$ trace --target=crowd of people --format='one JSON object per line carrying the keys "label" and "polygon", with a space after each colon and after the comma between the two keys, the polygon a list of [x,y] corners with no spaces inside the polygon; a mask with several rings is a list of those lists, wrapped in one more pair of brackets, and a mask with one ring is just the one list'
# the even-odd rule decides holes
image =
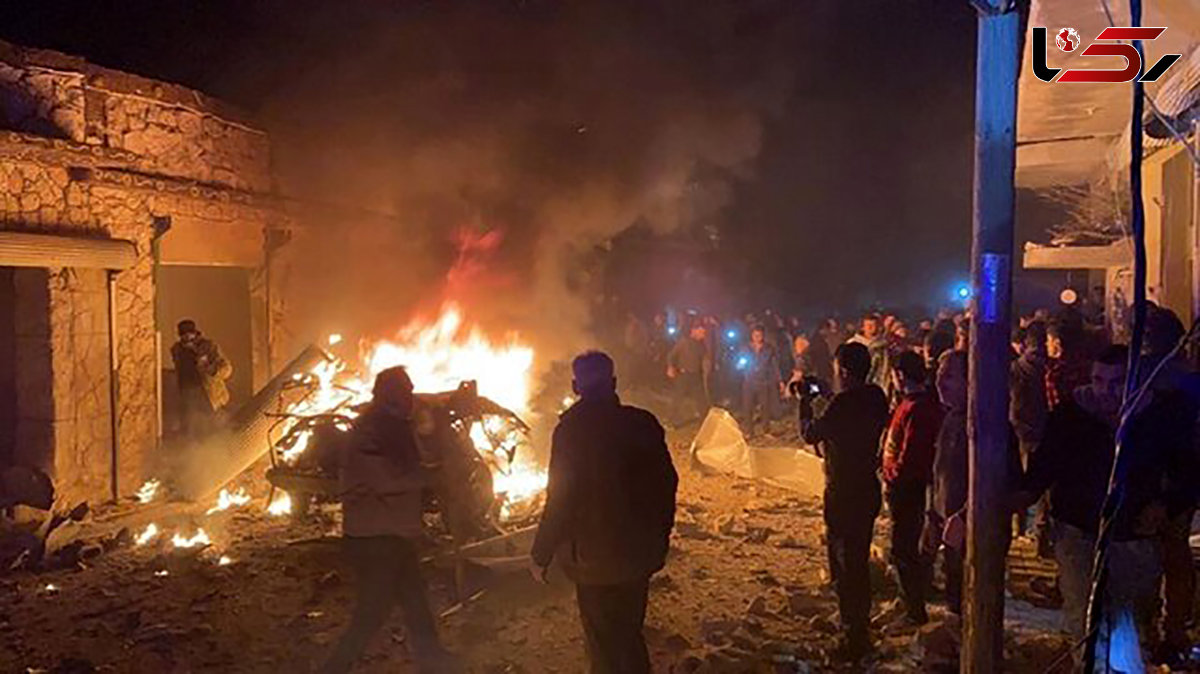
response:
{"label": "crowd of people", "polygon": [[[961,612],[968,481],[968,380],[969,312],[947,312],[910,324],[890,313],[869,313],[852,325],[829,318],[809,330],[772,312],[731,321],[693,314],[676,323],[659,314],[646,327],[632,315],[623,329],[622,352],[644,384],[671,392],[673,423],[686,423],[716,404],[735,411],[748,435],[795,409],[800,437],[825,460],[824,510],[831,576],[838,594],[844,633],[840,654],[853,660],[871,651],[869,553],[876,520],[884,510],[891,523],[890,560],[898,581],[906,621],[924,624],[936,562],[940,557],[947,609]],[[1011,446],[1007,481],[1012,513],[1012,536],[1027,536],[1058,569],[1057,583],[1044,591],[1062,597],[1066,631],[1083,639],[1093,560],[1112,469],[1130,359],[1127,346],[1115,342],[1101,314],[1066,306],[1056,312],[1041,310],[1020,318],[1012,340],[1010,391]],[[1143,652],[1164,664],[1188,658],[1196,582],[1188,538],[1200,491],[1200,445],[1195,431],[1200,409],[1200,379],[1176,345],[1186,334],[1181,320],[1169,310],[1150,305],[1139,365],[1141,399],[1130,415],[1122,451],[1123,487],[1119,509],[1112,521],[1102,635],[1122,620],[1137,627]]]}
{"label": "crowd of people", "polygon": [[[834,657],[855,662],[872,652],[870,548],[883,507],[891,523],[890,559],[900,587],[901,619],[917,626],[928,621],[936,561],[941,560],[946,610],[962,612],[969,473],[968,412],[969,314],[948,313],[910,328],[896,317],[869,313],[852,328],[830,319],[810,332],[770,314],[727,323],[696,315],[682,325],[657,316],[648,328],[630,317],[621,344],[633,385],[670,389],[677,422],[702,415],[714,401],[736,407],[751,430],[793,408],[798,434],[823,460],[826,471],[823,510],[829,569],[843,629]],[[1188,540],[1200,493],[1197,422],[1200,411],[1200,383],[1179,348],[1186,331],[1175,313],[1151,305],[1138,359],[1078,311],[1041,312],[1022,318],[1012,341],[1010,389],[1011,441],[1002,483],[1012,524],[1003,535],[1036,538],[1040,552],[1056,561],[1066,629],[1081,643],[1086,631],[1092,565],[1103,520],[1108,523],[1107,574],[1096,624],[1101,643],[1133,642],[1160,663],[1179,663],[1189,656],[1196,579]],[[661,423],[654,415],[619,400],[614,359],[594,350],[576,358],[572,368],[576,401],[562,416],[553,436],[546,507],[531,552],[531,572],[541,581],[556,562],[574,583],[593,672],[650,672],[643,632],[650,578],[667,564],[678,480]],[[421,671],[458,671],[434,630],[410,544],[421,509],[415,490],[425,465],[412,423],[412,384],[401,367],[380,374],[373,403],[355,427],[343,472],[345,533],[359,581],[354,619],[323,671],[348,672],[393,606],[402,604]],[[1120,487],[1117,510],[1102,516],[1115,460]],[[1125,405],[1127,368],[1134,363],[1140,373],[1132,403]]]}

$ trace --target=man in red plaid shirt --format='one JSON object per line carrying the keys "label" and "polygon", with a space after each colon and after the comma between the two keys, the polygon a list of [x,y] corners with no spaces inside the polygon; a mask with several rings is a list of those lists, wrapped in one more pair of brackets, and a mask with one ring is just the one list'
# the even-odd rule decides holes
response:
{"label": "man in red plaid shirt", "polygon": [[1091,375],[1091,364],[1084,352],[1084,332],[1082,324],[1076,316],[1059,316],[1052,320],[1047,329],[1047,344],[1050,360],[1046,369],[1046,392],[1048,407],[1051,411],[1058,407],[1062,402],[1070,399],[1076,389],[1089,384]]}

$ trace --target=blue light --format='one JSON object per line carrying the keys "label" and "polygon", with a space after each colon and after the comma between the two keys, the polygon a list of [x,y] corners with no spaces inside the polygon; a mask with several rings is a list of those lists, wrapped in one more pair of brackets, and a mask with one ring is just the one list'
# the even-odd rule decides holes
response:
{"label": "blue light", "polygon": [[678,328],[674,326],[668,326],[667,331],[668,335],[673,336],[677,334],[678,330]]}
{"label": "blue light", "polygon": [[736,362],[736,368],[739,370],[744,370],[748,368],[751,362],[750,358],[746,355],[741,355]]}
{"label": "blue light", "polygon": [[738,334],[736,330],[731,329],[727,331],[726,335],[729,340],[734,340],[737,338]]}
{"label": "blue light", "polygon": [[970,298],[972,294],[970,286],[963,285],[958,288],[956,292],[957,296],[961,299],[965,300]]}

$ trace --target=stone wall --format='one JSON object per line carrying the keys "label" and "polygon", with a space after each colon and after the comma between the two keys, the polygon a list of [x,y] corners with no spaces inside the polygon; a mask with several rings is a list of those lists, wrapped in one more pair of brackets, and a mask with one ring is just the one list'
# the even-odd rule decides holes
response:
{"label": "stone wall", "polygon": [[0,128],[128,151],[138,155],[138,168],[144,172],[189,179],[251,191],[266,192],[272,190],[269,137],[238,111],[193,90],[95,66],[83,60],[48,51],[24,49],[0,42]]}
{"label": "stone wall", "polygon": [[[132,494],[146,477],[158,447],[159,341],[155,310],[155,221],[174,223],[160,247],[186,264],[231,265],[250,269],[254,384],[259,387],[288,354],[280,354],[275,339],[284,311],[278,286],[283,270],[266,273],[266,242],[291,228],[291,219],[271,195],[269,138],[242,113],[195,90],[102,68],[60,53],[17,47],[0,41],[0,230],[120,239],[134,243],[137,253],[135,265],[114,275],[117,447],[117,479],[121,495]],[[109,300],[107,271],[52,268],[16,270],[13,283],[22,317],[12,336],[20,354],[16,377],[18,418],[14,459],[50,470],[62,495],[72,500],[108,498],[111,488],[112,435]]]}
{"label": "stone wall", "polygon": [[[248,196],[112,170],[80,170],[42,163],[40,155],[21,156],[0,152],[0,227],[7,230],[103,237],[133,241],[138,253],[134,266],[115,275],[118,392],[118,480],[122,494],[132,493],[145,479],[158,447],[158,339],[154,308],[154,220],[159,215],[197,227],[236,227],[252,240],[264,241],[268,230],[287,229],[287,217]],[[108,496],[111,446],[108,399],[108,333],[105,273],[98,270],[50,269],[43,275],[25,274],[24,301],[41,303],[47,309],[26,311],[30,325],[18,333],[19,344],[29,355],[19,393],[22,418],[19,459],[52,470],[62,494],[73,499],[102,499]],[[255,345],[267,352],[268,327],[265,318],[266,274],[255,268],[254,305],[263,309],[264,319],[254,321]],[[256,386],[266,378],[265,354],[255,353]]]}
{"label": "stone wall", "polygon": [[102,270],[65,268],[53,270],[49,275],[51,380],[54,391],[53,417],[54,454],[51,463],[58,491],[66,497],[100,499],[111,493],[111,434],[110,347],[107,272]]}

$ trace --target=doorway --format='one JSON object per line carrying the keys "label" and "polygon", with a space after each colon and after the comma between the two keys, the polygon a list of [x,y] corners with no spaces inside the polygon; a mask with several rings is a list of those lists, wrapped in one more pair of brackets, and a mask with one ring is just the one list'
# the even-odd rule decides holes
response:
{"label": "doorway", "polygon": [[234,370],[228,384],[231,397],[229,409],[235,410],[253,395],[251,306],[249,270],[237,267],[168,265],[160,267],[157,284],[157,322],[162,341],[162,373],[163,428],[165,433],[172,434],[179,429],[179,404],[175,373],[169,352],[177,337],[176,326],[180,320],[193,319],[201,332],[218,344]]}

